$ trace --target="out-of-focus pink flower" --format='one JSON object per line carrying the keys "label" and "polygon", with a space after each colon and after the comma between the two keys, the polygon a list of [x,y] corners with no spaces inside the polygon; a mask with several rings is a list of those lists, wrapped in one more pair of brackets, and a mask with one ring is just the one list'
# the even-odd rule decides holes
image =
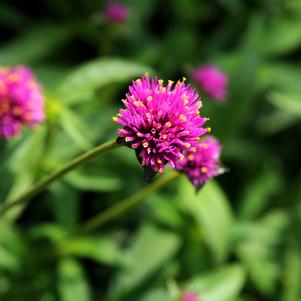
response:
{"label": "out-of-focus pink flower", "polygon": [[44,120],[44,99],[39,85],[29,68],[21,66],[10,68],[0,68],[0,138],[7,138],[18,135],[20,133],[22,126],[33,127]]}
{"label": "out-of-focus pink flower", "polygon": [[217,101],[224,101],[227,96],[227,91],[228,77],[220,70],[216,67],[212,65],[208,65],[203,67],[195,69],[193,72],[193,79],[200,85],[202,89],[208,96]]}
{"label": "out-of-focus pink flower", "polygon": [[162,80],[157,80],[157,78],[150,79],[147,74],[140,79],[133,81],[125,100],[122,101],[125,105],[125,109],[121,109],[118,115],[112,119],[124,127],[118,130],[119,140],[135,150],[138,157],[142,165],[146,168],[150,167],[155,173],[163,173],[165,169],[165,164],[168,163],[171,168],[174,168],[178,160],[184,160],[183,151],[194,151],[199,142],[198,138],[208,132],[208,129],[202,127],[208,118],[202,118],[199,114],[199,110],[202,106],[197,92],[189,85],[185,85],[184,81],[178,81],[174,86],[171,80],[165,87]]}
{"label": "out-of-focus pink flower", "polygon": [[104,15],[106,20],[113,23],[120,23],[118,24],[125,22],[127,19],[129,14],[129,10],[127,6],[124,4],[117,2],[110,2],[112,3],[108,3],[104,10]]}
{"label": "out-of-focus pink flower", "polygon": [[195,293],[189,292],[184,292],[182,296],[181,297],[181,301],[199,301],[198,297]]}
{"label": "out-of-focus pink flower", "polygon": [[195,152],[186,151],[184,154],[184,159],[180,161],[177,166],[177,169],[185,173],[186,175],[196,188],[199,189],[201,185],[205,184],[208,180],[220,174],[221,172],[220,164],[220,160],[221,146],[218,140],[211,136],[209,136],[199,142]]}

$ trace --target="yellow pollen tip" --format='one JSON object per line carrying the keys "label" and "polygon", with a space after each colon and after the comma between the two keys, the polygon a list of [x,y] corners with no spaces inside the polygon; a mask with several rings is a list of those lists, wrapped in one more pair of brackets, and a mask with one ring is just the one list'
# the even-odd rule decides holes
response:
{"label": "yellow pollen tip", "polygon": [[188,148],[192,147],[191,146],[191,144],[189,143],[185,143],[185,146]]}
{"label": "yellow pollen tip", "polygon": [[181,78],[184,80],[182,81],[186,81],[187,80],[186,77]]}
{"label": "yellow pollen tip", "polygon": [[170,121],[169,121],[164,124],[168,127],[172,127],[170,126],[172,125]]}
{"label": "yellow pollen tip", "polygon": [[209,126],[207,129],[208,134],[209,133],[211,132],[211,128]]}
{"label": "yellow pollen tip", "polygon": [[161,137],[165,140],[167,139],[167,135],[165,134]]}
{"label": "yellow pollen tip", "polygon": [[113,116],[112,119],[113,121],[117,122],[118,121],[118,117],[117,116]]}
{"label": "yellow pollen tip", "polygon": [[164,168],[161,167],[159,170],[159,173],[162,173],[160,174],[164,173]]}
{"label": "yellow pollen tip", "polygon": [[207,168],[206,167],[202,167],[201,170],[202,173],[206,173],[207,172]]}
{"label": "yellow pollen tip", "polygon": [[184,104],[188,104],[189,100],[188,99],[184,99]]}
{"label": "yellow pollen tip", "polygon": [[126,142],[130,142],[132,139],[131,137],[126,137],[125,140]]}
{"label": "yellow pollen tip", "polygon": [[142,133],[138,132],[135,134],[139,137],[142,137]]}
{"label": "yellow pollen tip", "polygon": [[157,163],[161,164],[162,162],[163,161],[159,159],[158,158]]}
{"label": "yellow pollen tip", "polygon": [[148,96],[147,99],[148,101],[152,101],[153,97],[152,96]]}
{"label": "yellow pollen tip", "polygon": [[146,148],[150,145],[149,144],[146,140],[144,143],[143,141],[143,147]]}
{"label": "yellow pollen tip", "polygon": [[187,158],[189,158],[187,159],[191,161],[194,160],[194,158],[195,158],[193,154],[189,154]]}
{"label": "yellow pollen tip", "polygon": [[164,81],[165,80],[161,79],[157,81],[160,83],[158,84],[163,85]]}
{"label": "yellow pollen tip", "polygon": [[169,80],[168,79],[168,84],[172,85],[174,82],[175,81]]}
{"label": "yellow pollen tip", "polygon": [[179,116],[181,120],[186,121],[187,119],[185,115],[182,114]]}
{"label": "yellow pollen tip", "polygon": [[147,77],[149,77],[149,72],[146,72],[145,75]]}
{"label": "yellow pollen tip", "polygon": [[206,143],[201,144],[204,146],[202,147],[206,149],[207,147],[208,149],[208,144]]}

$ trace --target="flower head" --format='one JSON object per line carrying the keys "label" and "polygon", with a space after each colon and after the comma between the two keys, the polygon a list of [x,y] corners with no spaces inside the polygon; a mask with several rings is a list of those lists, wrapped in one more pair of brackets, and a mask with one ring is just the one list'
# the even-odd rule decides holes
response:
{"label": "flower head", "polygon": [[178,81],[174,86],[172,81],[168,81],[168,84],[164,87],[163,80],[151,79],[146,75],[140,79],[133,81],[125,100],[123,100],[126,109],[121,109],[118,115],[112,118],[118,123],[124,127],[118,130],[119,139],[127,145],[135,150],[141,164],[147,169],[151,168],[154,173],[163,173],[165,169],[165,164],[168,163],[171,168],[175,168],[177,162],[184,159],[183,152],[188,151],[193,152],[198,144],[199,137],[208,132],[208,128],[202,128],[207,119],[200,116],[199,111],[201,104],[198,93],[189,85],[185,85],[184,81]]}
{"label": "flower head", "polygon": [[184,160],[180,161],[177,166],[177,169],[185,173],[189,179],[197,189],[202,185],[212,178],[220,174],[221,170],[220,165],[220,160],[221,146],[218,140],[211,136],[209,136],[202,140],[198,145],[195,152],[186,151]]}
{"label": "flower head", "polygon": [[199,300],[197,295],[195,293],[189,292],[184,292],[182,296],[181,297],[181,301],[197,301]]}
{"label": "flower head", "polygon": [[20,133],[22,126],[33,127],[44,120],[44,99],[41,93],[40,87],[29,68],[21,66],[10,68],[0,68],[0,137],[7,138],[18,135]]}
{"label": "flower head", "polygon": [[128,7],[125,5],[121,3],[115,2],[111,2],[110,4],[109,2],[105,8],[104,13],[106,20],[107,20],[113,23],[122,23],[126,21],[128,17],[129,13]]}
{"label": "flower head", "polygon": [[193,73],[193,78],[201,87],[204,92],[210,97],[218,101],[222,101],[226,99],[227,95],[227,91],[228,77],[220,70],[216,67],[211,65],[208,65],[201,68],[197,68]]}

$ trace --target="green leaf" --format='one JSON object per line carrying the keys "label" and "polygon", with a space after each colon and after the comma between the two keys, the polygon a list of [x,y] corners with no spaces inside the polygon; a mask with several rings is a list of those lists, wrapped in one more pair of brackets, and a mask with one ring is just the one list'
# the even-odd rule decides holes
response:
{"label": "green leaf", "polygon": [[140,76],[146,72],[151,71],[148,67],[135,63],[120,59],[113,58],[109,59],[98,59],[82,65],[70,74],[62,83],[59,89],[58,93],[61,99],[68,102],[77,102],[84,98],[89,94],[111,83],[119,82],[123,82],[136,77]]}
{"label": "green leaf", "polygon": [[58,281],[60,300],[65,301],[72,301],[76,300],[87,301],[92,300],[88,283],[83,270],[81,266],[75,259],[69,258],[65,258],[60,261],[58,268],[59,283]]}
{"label": "green leaf", "polygon": [[[40,127],[36,129],[29,135],[24,135],[24,139],[17,146],[15,150],[10,155],[8,164],[11,171],[14,177],[14,181],[11,185],[10,190],[7,196],[6,201],[10,200],[20,195],[27,190],[34,181],[39,170],[41,162],[43,158],[45,147],[45,143],[46,131],[44,127]],[[17,218],[23,210],[24,205],[20,205],[22,206],[17,206],[6,213],[5,215],[12,220]]]}
{"label": "green leaf", "polygon": [[207,301],[231,301],[239,295],[242,289],[245,282],[245,272],[242,266],[238,264],[233,264],[217,270],[212,272],[208,272],[203,276],[198,276],[187,282],[185,286],[184,285],[185,290],[193,292],[199,295],[200,300]]}
{"label": "green leaf", "polygon": [[87,124],[82,120],[80,116],[70,110],[66,108],[65,108],[61,110],[60,115],[61,119],[60,117],[61,124],[64,130],[69,136],[77,146],[84,150],[86,150],[92,147],[92,144],[90,135],[90,131],[91,131]]}
{"label": "green leaf", "polygon": [[68,185],[60,181],[52,184],[49,188],[51,193],[49,196],[49,200],[52,207],[55,219],[58,223],[58,224],[67,229],[73,229],[77,223],[79,218],[79,195],[77,191],[76,191]]}
{"label": "green leaf", "polygon": [[300,17],[296,18],[277,19],[271,26],[262,26],[263,31],[264,33],[262,42],[260,45],[262,46],[262,50],[265,54],[274,55],[278,55],[285,54],[298,48],[301,44],[301,24]]}
{"label": "green leaf", "polygon": [[143,298],[139,298],[139,301],[173,301],[169,296],[166,290],[162,289],[154,289],[149,292],[148,292],[141,297]]}
{"label": "green leaf", "polygon": [[51,24],[46,24],[42,25],[40,24],[31,29],[27,29],[23,35],[17,38],[8,44],[1,47],[0,54],[0,64],[5,65],[28,64],[38,60],[44,57],[50,53],[54,51],[64,42],[70,37],[70,29],[66,26],[57,25]]}
{"label": "green leaf", "polygon": [[277,251],[280,245],[282,238],[282,236],[288,224],[288,215],[284,212],[274,210],[260,220],[253,223],[249,222],[243,222],[235,227],[236,235],[235,235],[238,242],[236,250],[237,254],[241,261],[245,264],[246,268],[250,275],[252,281],[257,289],[264,294],[270,296],[272,295],[277,286],[280,274],[280,268],[279,255]]}
{"label": "green leaf", "polygon": [[128,263],[119,273],[110,290],[110,294],[113,298],[117,298],[121,296],[124,296],[138,287],[143,283],[158,270],[171,259],[179,249],[180,243],[179,238],[174,234],[170,232],[160,230],[152,226],[148,225],[141,228],[136,235],[129,249],[125,253],[125,257],[128,261]]}
{"label": "green leaf", "polygon": [[263,170],[257,178],[247,186],[242,202],[240,202],[240,215],[245,219],[252,218],[256,216],[262,212],[266,207],[269,202],[273,200],[273,195],[278,192],[281,188],[282,180],[278,171],[278,170],[270,166],[264,170]]}
{"label": "green leaf", "polygon": [[120,178],[113,176],[108,175],[104,176],[88,174],[87,172],[77,170],[67,175],[64,179],[66,181],[70,184],[78,189],[90,191],[108,192],[113,191],[119,190],[122,186],[122,182]]}
{"label": "green leaf", "polygon": [[76,256],[84,258],[88,258],[102,264],[116,265],[120,263],[123,256],[123,253],[119,245],[117,240],[114,236],[110,235],[104,236],[83,236],[62,240],[59,245],[60,252],[65,255]]}
{"label": "green leaf", "polygon": [[227,256],[229,249],[229,241],[232,229],[233,221],[233,216],[225,194],[215,181],[208,181],[197,194],[192,184],[185,179],[183,179],[180,185],[179,192],[179,197],[184,210],[188,211],[194,218],[200,227],[200,231],[204,234],[205,242],[211,250],[214,255],[216,261],[219,262],[223,261]]}
{"label": "green leaf", "polygon": [[301,286],[300,282],[301,276],[301,253],[299,248],[292,246],[286,251],[285,258],[285,262],[283,282],[283,296],[282,301],[293,301],[301,299]]}
{"label": "green leaf", "polygon": [[16,271],[20,270],[21,266],[21,262],[24,256],[25,246],[22,241],[21,237],[14,227],[6,220],[2,218],[0,221],[0,277],[1,275],[1,271]]}
{"label": "green leaf", "polygon": [[269,101],[279,109],[295,116],[301,117],[301,100],[300,96],[290,94],[286,94],[277,92],[272,92],[268,97]]}

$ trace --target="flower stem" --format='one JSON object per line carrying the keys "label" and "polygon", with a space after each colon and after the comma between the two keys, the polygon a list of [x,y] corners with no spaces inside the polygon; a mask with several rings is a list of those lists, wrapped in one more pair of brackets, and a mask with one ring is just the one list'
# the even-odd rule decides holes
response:
{"label": "flower stem", "polygon": [[85,232],[94,230],[112,219],[113,219],[122,214],[129,209],[141,201],[147,196],[158,189],[175,179],[181,175],[179,173],[174,171],[165,176],[161,177],[145,187],[131,196],[121,201],[115,205],[96,215],[84,222],[80,225],[79,230]]}
{"label": "flower stem", "polygon": [[120,146],[114,141],[108,141],[80,155],[65,165],[44,178],[35,183],[30,189],[22,194],[18,197],[14,199],[9,200],[3,204],[0,208],[0,215],[7,211],[9,209],[19,204],[27,202],[42,191],[49,185],[77,167],[98,156],[99,155],[116,148]]}

